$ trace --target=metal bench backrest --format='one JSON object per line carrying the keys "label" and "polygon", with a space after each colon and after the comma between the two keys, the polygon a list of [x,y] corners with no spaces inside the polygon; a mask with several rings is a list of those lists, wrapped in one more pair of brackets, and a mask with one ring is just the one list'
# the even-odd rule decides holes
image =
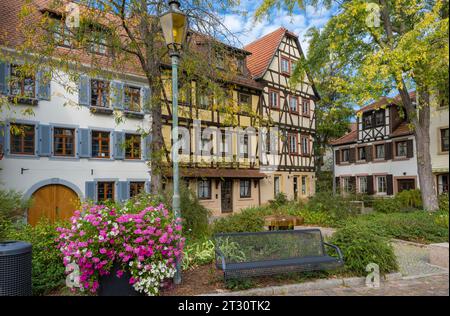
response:
{"label": "metal bench backrest", "polygon": [[244,233],[225,233],[215,235],[216,247],[223,255],[227,263],[236,263],[286,259],[295,258],[321,256],[326,255],[324,248],[321,232],[319,229],[306,229],[304,230],[291,230],[271,231]]}

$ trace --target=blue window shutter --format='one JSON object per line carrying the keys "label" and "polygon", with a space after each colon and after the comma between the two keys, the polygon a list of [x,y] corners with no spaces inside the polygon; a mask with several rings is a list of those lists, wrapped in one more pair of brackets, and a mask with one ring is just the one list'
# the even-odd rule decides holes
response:
{"label": "blue window shutter", "polygon": [[38,155],[41,156],[50,156],[51,154],[51,142],[52,144],[51,137],[51,126],[47,125],[42,125],[41,123],[38,127]]}
{"label": "blue window shutter", "polygon": [[151,189],[151,182],[149,181],[145,181],[145,191],[146,193],[150,193]]}
{"label": "blue window shutter", "polygon": [[87,158],[91,157],[90,135],[90,130],[81,128],[79,129],[78,130],[78,154],[80,158]]}
{"label": "blue window shutter", "polygon": [[116,131],[115,133],[114,131],[114,158],[117,159],[124,159],[125,157],[125,133]]}
{"label": "blue window shutter", "polygon": [[148,114],[151,113],[150,96],[150,89],[147,87],[142,87],[141,91],[142,95],[142,106],[143,112]]}
{"label": "blue window shutter", "polygon": [[85,183],[85,199],[87,200],[96,201],[96,182],[94,181],[88,181],[86,182]]}
{"label": "blue window shutter", "polygon": [[90,81],[89,77],[85,75],[81,75],[79,79],[79,105],[86,106],[90,106]]}
{"label": "blue window shutter", "polygon": [[152,135],[150,134],[144,137],[144,141],[142,153],[142,159],[146,160],[150,160],[151,158],[151,151],[152,139]]}
{"label": "blue window shutter", "polygon": [[36,96],[37,94],[39,100],[46,100],[50,101],[51,93],[51,73],[52,72],[40,70],[42,71],[38,71],[37,75],[36,88]]}
{"label": "blue window shutter", "polygon": [[0,155],[6,153],[6,132],[7,130],[6,125],[4,122],[0,122]]}
{"label": "blue window shutter", "polygon": [[118,109],[122,109],[123,107],[123,82],[113,81],[111,82],[110,95],[111,101],[113,108]]}
{"label": "blue window shutter", "polygon": [[123,202],[129,199],[129,182],[127,181],[119,181],[118,184],[118,200],[121,202]]}
{"label": "blue window shutter", "polygon": [[8,95],[9,93],[9,84],[10,68],[10,64],[6,62],[1,62],[0,60],[0,94]]}

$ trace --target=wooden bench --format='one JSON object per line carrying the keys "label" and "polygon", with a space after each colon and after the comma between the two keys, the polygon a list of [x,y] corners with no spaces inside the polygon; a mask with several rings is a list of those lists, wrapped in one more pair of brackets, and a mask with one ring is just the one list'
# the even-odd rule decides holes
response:
{"label": "wooden bench", "polygon": [[[339,248],[323,241],[322,235],[320,229],[304,229],[302,230],[293,230],[235,233],[223,233],[215,235],[216,255],[216,267],[223,270],[225,280],[237,278],[268,275],[293,272],[328,270],[335,269],[343,266],[344,262],[342,254]],[[326,249],[332,249],[336,256],[329,256]]]}

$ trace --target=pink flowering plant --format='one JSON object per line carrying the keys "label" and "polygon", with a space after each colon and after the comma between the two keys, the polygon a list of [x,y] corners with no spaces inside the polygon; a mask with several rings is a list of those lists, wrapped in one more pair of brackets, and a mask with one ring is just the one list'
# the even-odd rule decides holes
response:
{"label": "pink flowering plant", "polygon": [[76,211],[71,219],[71,228],[58,227],[59,234],[58,246],[63,255],[63,262],[66,267],[75,264],[79,267],[79,284],[81,288],[96,292],[99,286],[99,277],[105,275],[109,275],[115,263],[121,265],[116,277],[121,277],[125,272],[129,272],[130,277],[129,282],[136,291],[150,295],[157,295],[164,280],[173,277],[175,273],[175,265],[177,258],[181,256],[185,240],[181,235],[181,218],[174,219],[171,213],[161,204],[157,207],[145,206],[140,202],[130,202],[119,208],[110,207],[103,205],[84,205],[81,211]]}

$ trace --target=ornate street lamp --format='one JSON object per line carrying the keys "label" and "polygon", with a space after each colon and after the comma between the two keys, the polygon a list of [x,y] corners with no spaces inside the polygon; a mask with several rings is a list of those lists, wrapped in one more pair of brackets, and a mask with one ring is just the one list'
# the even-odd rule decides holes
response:
{"label": "ornate street lamp", "polygon": [[[160,16],[160,22],[166,44],[169,49],[169,53],[172,63],[172,139],[174,144],[178,139],[178,65],[180,56],[180,52],[187,32],[187,16],[179,9],[180,5],[178,1],[169,1],[169,11]],[[178,151],[172,149],[173,175],[173,188],[172,209],[176,218],[181,217],[180,210],[179,176]],[[175,284],[181,284],[181,263],[178,259],[176,265],[177,270],[174,279]]]}

